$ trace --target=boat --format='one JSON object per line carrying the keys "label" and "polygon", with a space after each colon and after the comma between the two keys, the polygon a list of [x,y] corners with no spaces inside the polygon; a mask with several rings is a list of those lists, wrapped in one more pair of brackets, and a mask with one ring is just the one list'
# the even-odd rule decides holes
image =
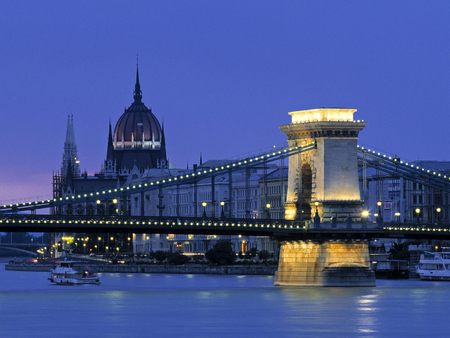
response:
{"label": "boat", "polygon": [[421,254],[419,264],[416,271],[422,280],[445,280],[450,281],[450,252],[425,252]]}
{"label": "boat", "polygon": [[80,271],[74,268],[74,265],[80,262],[72,261],[60,261],[55,268],[51,270],[51,273],[49,279],[51,283],[59,285],[80,285],[89,284],[100,285],[100,279],[98,275],[87,270],[87,269]]}

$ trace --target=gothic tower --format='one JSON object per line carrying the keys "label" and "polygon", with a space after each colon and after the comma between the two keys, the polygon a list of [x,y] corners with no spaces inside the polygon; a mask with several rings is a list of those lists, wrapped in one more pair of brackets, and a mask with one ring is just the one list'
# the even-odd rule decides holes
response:
{"label": "gothic tower", "polygon": [[66,134],[66,140],[65,138],[63,157],[61,171],[61,175],[63,180],[70,176],[73,177],[77,177],[80,175],[79,162],[75,137],[73,119],[73,114],[69,114],[68,116]]}

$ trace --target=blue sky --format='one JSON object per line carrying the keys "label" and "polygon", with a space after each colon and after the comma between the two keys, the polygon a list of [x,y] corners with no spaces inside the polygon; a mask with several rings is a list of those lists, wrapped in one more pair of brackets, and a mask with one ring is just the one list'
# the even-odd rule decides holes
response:
{"label": "blue sky", "polygon": [[51,171],[60,167],[67,114],[74,113],[75,129],[82,169],[98,171],[106,153],[107,126],[109,119],[114,123],[132,100],[136,59],[138,52],[144,101],[165,124],[169,160],[176,166],[183,167],[198,160],[200,151],[205,159],[218,159],[257,151],[286,141],[277,126],[289,122],[288,111],[319,107],[353,107],[358,109],[357,117],[369,123],[362,133],[360,143],[410,160],[423,159],[449,160],[450,90],[450,0],[370,1],[353,0],[337,1],[191,1],[1,1],[0,7],[0,141],[2,145],[0,165],[0,200],[21,197],[46,195],[51,192]]}

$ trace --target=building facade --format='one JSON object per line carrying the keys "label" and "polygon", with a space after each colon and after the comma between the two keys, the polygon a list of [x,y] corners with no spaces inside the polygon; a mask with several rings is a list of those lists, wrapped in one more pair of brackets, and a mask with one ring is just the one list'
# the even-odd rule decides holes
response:
{"label": "building facade", "polygon": [[[434,189],[418,182],[412,182],[402,177],[389,175],[373,169],[367,169],[367,175],[366,186],[365,207],[374,220],[380,214],[384,222],[426,223],[435,224],[443,223],[450,224],[450,194],[442,191],[438,189]],[[450,161],[416,161],[411,163],[417,166],[445,175],[450,175]]]}

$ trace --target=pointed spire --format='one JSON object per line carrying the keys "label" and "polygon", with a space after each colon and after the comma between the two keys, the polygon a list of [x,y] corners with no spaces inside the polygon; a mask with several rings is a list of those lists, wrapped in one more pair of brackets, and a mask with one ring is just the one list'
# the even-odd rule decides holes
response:
{"label": "pointed spire", "polygon": [[68,144],[75,144],[75,140],[73,122],[73,114],[68,114],[67,124],[66,135],[65,143]]}
{"label": "pointed spire", "polygon": [[199,166],[203,165],[202,153],[200,153],[199,165],[201,165]]}
{"label": "pointed spire", "polygon": [[76,143],[75,141],[75,137],[73,119],[73,114],[69,114],[68,117],[67,124],[66,137],[64,145],[64,149],[62,167],[61,171],[63,176],[68,175],[69,171],[75,176],[73,177],[78,177],[80,172],[79,166],[79,162]]}
{"label": "pointed spire", "polygon": [[134,94],[134,101],[137,102],[141,102],[142,98],[142,92],[140,87],[139,74],[138,63],[136,66],[136,78]]}
{"label": "pointed spire", "polygon": [[166,162],[167,162],[166,153],[166,148],[165,133],[164,122],[162,123],[161,132],[161,139],[160,150],[161,158]]}
{"label": "pointed spire", "polygon": [[106,160],[108,161],[112,161],[114,156],[113,155],[114,148],[113,143],[112,131],[111,122],[109,122],[109,133],[108,138],[107,155]]}

